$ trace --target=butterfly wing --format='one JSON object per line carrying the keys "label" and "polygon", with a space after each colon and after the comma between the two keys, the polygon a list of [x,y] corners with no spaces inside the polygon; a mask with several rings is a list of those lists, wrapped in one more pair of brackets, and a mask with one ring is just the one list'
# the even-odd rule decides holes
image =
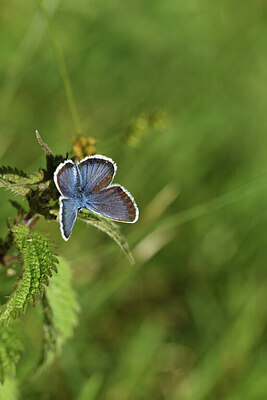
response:
{"label": "butterfly wing", "polygon": [[61,194],[62,195],[66,197],[71,198],[74,196],[75,189],[80,183],[80,176],[78,168],[72,160],[66,160],[66,161],[60,164],[57,168],[54,174],[54,181],[57,188]]}
{"label": "butterfly wing", "polygon": [[75,202],[71,199],[60,197],[60,226],[61,232],[63,239],[67,241],[69,238],[71,234],[75,221],[77,217],[77,206]]}
{"label": "butterfly wing", "polygon": [[87,196],[91,193],[95,193],[104,188],[108,186],[112,181],[115,175],[116,171],[116,165],[113,160],[107,157],[100,155],[95,155],[84,158],[79,164],[79,168],[81,177],[82,187],[85,195]]}
{"label": "butterfly wing", "polygon": [[86,208],[87,208],[94,213],[99,214],[105,217],[121,222],[133,223],[138,220],[139,213],[138,208],[132,196],[126,189],[119,185],[113,185],[109,187],[101,190],[99,192],[90,194],[87,198],[87,203]]}

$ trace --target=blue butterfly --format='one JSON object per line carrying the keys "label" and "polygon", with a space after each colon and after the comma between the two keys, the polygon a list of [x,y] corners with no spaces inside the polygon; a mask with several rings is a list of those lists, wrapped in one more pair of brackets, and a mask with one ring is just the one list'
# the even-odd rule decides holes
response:
{"label": "blue butterfly", "polygon": [[116,173],[117,167],[113,160],[107,157],[100,155],[89,156],[76,163],[69,159],[60,164],[54,173],[54,181],[57,188],[61,195],[59,199],[60,201],[60,209],[59,216],[61,233],[64,240],[68,240],[71,234],[78,212],[85,208],[94,213],[118,222],[135,223],[138,219],[139,215],[139,211],[134,199],[131,195],[123,186],[116,184],[111,184]]}

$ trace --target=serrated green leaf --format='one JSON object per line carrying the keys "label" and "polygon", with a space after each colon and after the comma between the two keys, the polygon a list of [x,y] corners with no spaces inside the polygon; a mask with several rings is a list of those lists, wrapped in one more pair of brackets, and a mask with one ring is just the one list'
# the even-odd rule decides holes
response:
{"label": "serrated green leaf", "polygon": [[18,170],[17,168],[13,168],[9,166],[7,167],[4,166],[0,167],[0,178],[4,180],[6,180],[12,183],[17,183],[19,182],[21,178],[27,178],[27,174],[22,171],[23,170]]}
{"label": "serrated green leaf", "polygon": [[2,187],[12,192],[17,195],[25,196],[29,192],[31,188],[36,186],[43,185],[44,173],[42,169],[28,176],[24,172],[19,170],[15,168],[7,167],[0,167],[0,188]]}
{"label": "serrated green leaf", "polygon": [[36,185],[42,183],[42,182],[44,178],[44,171],[41,169],[31,174],[25,179],[24,183],[28,185]]}
{"label": "serrated green leaf", "polygon": [[77,314],[79,307],[76,299],[76,295],[71,285],[71,270],[69,264],[64,260],[60,258],[58,268],[58,274],[54,276],[50,283],[49,287],[46,288],[42,301],[44,316],[43,332],[44,336],[43,350],[43,354],[40,365],[42,366],[49,364],[60,351],[67,339],[72,336],[74,328],[77,323]]}
{"label": "serrated green leaf", "polygon": [[23,345],[22,344],[21,339],[18,333],[19,332],[17,324],[10,324],[7,329],[0,329],[0,382],[3,383],[6,377],[14,377],[16,370],[16,365],[20,357],[20,354],[23,349]]}
{"label": "serrated green leaf", "polygon": [[124,236],[121,232],[119,226],[104,217],[96,216],[86,210],[84,210],[78,214],[78,218],[99,229],[104,232],[109,236],[117,243],[128,259],[132,265],[135,263],[133,256],[131,252],[128,244]]}
{"label": "serrated green leaf", "polygon": [[20,313],[24,314],[29,303],[34,305],[36,301],[36,296],[43,294],[43,285],[48,283],[45,277],[52,276],[52,271],[57,271],[56,265],[57,259],[55,256],[55,250],[54,245],[50,242],[48,238],[41,234],[36,232],[32,233],[26,225],[16,225],[12,227],[12,232],[15,245],[19,252],[23,268],[21,276],[18,280],[17,285],[6,304],[2,308],[0,315],[0,321],[3,325],[7,325],[11,318],[17,318]]}

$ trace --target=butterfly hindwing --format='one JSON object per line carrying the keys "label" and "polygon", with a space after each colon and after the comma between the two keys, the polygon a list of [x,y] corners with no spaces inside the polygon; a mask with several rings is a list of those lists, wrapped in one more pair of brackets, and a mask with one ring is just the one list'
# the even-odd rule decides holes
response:
{"label": "butterfly hindwing", "polygon": [[75,221],[77,217],[77,206],[75,202],[71,199],[66,198],[64,197],[60,197],[60,227],[62,235],[63,236],[64,240],[68,240],[71,234]]}
{"label": "butterfly hindwing", "polygon": [[83,190],[86,195],[88,195],[91,193],[95,193],[104,188],[108,186],[112,181],[116,172],[116,165],[112,159],[99,155],[96,155],[87,157],[80,162],[78,166],[80,171]]}
{"label": "butterfly hindwing", "polygon": [[139,214],[137,206],[133,198],[130,194],[126,189],[119,185],[113,185],[109,187],[104,189],[103,189],[96,193],[93,193],[87,197],[87,203],[86,207],[91,211],[98,214],[116,221],[132,223],[136,222]]}

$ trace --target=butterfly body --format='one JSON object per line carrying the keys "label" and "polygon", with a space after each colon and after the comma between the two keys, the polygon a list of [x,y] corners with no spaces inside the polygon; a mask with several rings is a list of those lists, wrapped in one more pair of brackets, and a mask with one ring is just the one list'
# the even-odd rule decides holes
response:
{"label": "butterfly body", "polygon": [[123,186],[116,184],[111,185],[113,179],[116,173],[117,166],[110,158],[100,155],[94,155],[83,159],[79,163],[75,163],[71,160],[66,160],[58,166],[54,174],[54,182],[61,195],[59,199],[60,201],[60,225],[62,236],[65,241],[69,239],[78,212],[85,208],[94,213],[113,220],[121,222],[133,223],[137,221],[139,214],[137,206],[132,196]]}

